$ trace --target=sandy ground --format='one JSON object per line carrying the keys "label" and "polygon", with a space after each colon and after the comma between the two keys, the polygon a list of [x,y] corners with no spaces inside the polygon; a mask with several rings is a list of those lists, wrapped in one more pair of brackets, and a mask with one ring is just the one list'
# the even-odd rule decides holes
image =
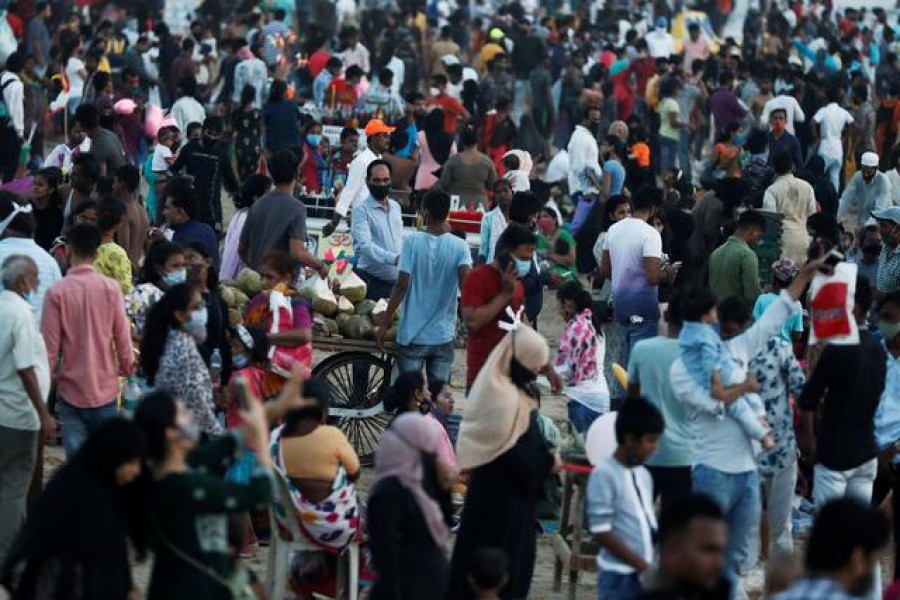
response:
{"label": "sandy ground", "polygon": [[[538,550],[537,563],[530,597],[535,600],[561,600],[568,597],[565,586],[560,593],[552,591],[553,565],[553,554],[549,536],[540,535],[538,539]],[[556,299],[548,292],[538,328],[550,341],[551,347],[555,348],[562,328],[562,322],[556,310]],[[456,350],[452,380],[456,398],[456,412],[461,412],[464,407],[463,390],[465,386],[465,350]],[[548,416],[560,422],[564,422],[566,413],[564,399],[547,395],[542,403],[542,409]],[[580,599],[596,598],[595,575],[582,573],[576,597]],[[62,448],[54,447],[46,449],[45,458],[45,476],[49,478],[53,471],[63,462]],[[246,562],[257,574],[264,578],[268,556],[268,548],[261,548],[259,554]],[[135,580],[143,590],[148,582],[152,559],[134,565]],[[360,488],[363,496],[369,491],[367,481],[371,478],[370,473],[363,476]],[[315,358],[317,362],[327,355],[318,351]],[[4,595],[0,591],[0,599]]]}

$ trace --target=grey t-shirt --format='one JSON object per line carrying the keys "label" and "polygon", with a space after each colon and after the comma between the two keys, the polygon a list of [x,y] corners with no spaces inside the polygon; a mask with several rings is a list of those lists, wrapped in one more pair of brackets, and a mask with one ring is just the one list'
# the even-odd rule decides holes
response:
{"label": "grey t-shirt", "polygon": [[299,200],[290,195],[276,191],[272,191],[256,201],[249,211],[241,235],[240,244],[247,247],[247,262],[251,269],[258,270],[262,258],[266,251],[275,250],[290,253],[290,239],[296,239],[305,243],[307,238],[306,217],[306,206]]}
{"label": "grey t-shirt", "polygon": [[112,132],[106,129],[101,128],[100,132],[91,139],[91,154],[95,155],[100,163],[106,165],[106,175],[111,177],[116,169],[126,163],[125,151],[122,144],[118,137]]}

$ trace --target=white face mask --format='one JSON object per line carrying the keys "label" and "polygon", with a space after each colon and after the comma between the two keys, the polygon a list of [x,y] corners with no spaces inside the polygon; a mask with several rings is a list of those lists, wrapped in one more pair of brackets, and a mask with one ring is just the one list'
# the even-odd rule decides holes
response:
{"label": "white face mask", "polygon": [[430,95],[434,96],[438,96],[440,93],[440,89],[436,87],[430,87],[429,90]]}

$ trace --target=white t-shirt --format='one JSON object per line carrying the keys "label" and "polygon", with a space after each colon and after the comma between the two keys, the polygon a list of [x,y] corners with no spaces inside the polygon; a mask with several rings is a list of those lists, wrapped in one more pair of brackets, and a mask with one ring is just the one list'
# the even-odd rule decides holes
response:
{"label": "white t-shirt", "polygon": [[633,315],[648,320],[659,320],[658,296],[658,287],[647,283],[644,267],[644,258],[662,258],[662,241],[659,232],[645,221],[634,217],[628,217],[612,225],[608,230],[603,249],[610,254],[611,275],[614,316],[621,321],[628,321]]}
{"label": "white t-shirt", "polygon": [[170,159],[173,155],[171,149],[162,144],[158,144],[154,150],[151,169],[154,173],[168,173],[169,169],[169,164],[167,159]]}
{"label": "white t-shirt", "polygon": [[795,134],[795,123],[800,123],[805,121],[805,115],[797,100],[792,96],[784,94],[775,97],[766,102],[760,120],[760,125],[765,126],[768,124],[772,110],[783,109],[786,113],[786,128],[790,134]]}
{"label": "white t-shirt", "polygon": [[843,157],[843,150],[841,142],[841,134],[846,125],[853,124],[853,117],[844,109],[832,102],[817,111],[813,119],[818,124],[821,138],[818,155],[839,160]]}
{"label": "white t-shirt", "polygon": [[83,96],[84,91],[85,79],[78,73],[85,70],[85,66],[84,62],[75,56],[71,56],[66,65],[65,72],[70,84],[69,93],[70,97],[75,98],[79,98]]}

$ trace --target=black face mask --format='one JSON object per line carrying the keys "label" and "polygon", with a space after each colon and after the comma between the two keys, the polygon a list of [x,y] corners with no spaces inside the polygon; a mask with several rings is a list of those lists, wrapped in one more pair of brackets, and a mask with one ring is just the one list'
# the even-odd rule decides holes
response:
{"label": "black face mask", "polygon": [[368,189],[373,198],[377,200],[383,200],[388,197],[391,188],[390,184],[380,185],[368,184]]}

